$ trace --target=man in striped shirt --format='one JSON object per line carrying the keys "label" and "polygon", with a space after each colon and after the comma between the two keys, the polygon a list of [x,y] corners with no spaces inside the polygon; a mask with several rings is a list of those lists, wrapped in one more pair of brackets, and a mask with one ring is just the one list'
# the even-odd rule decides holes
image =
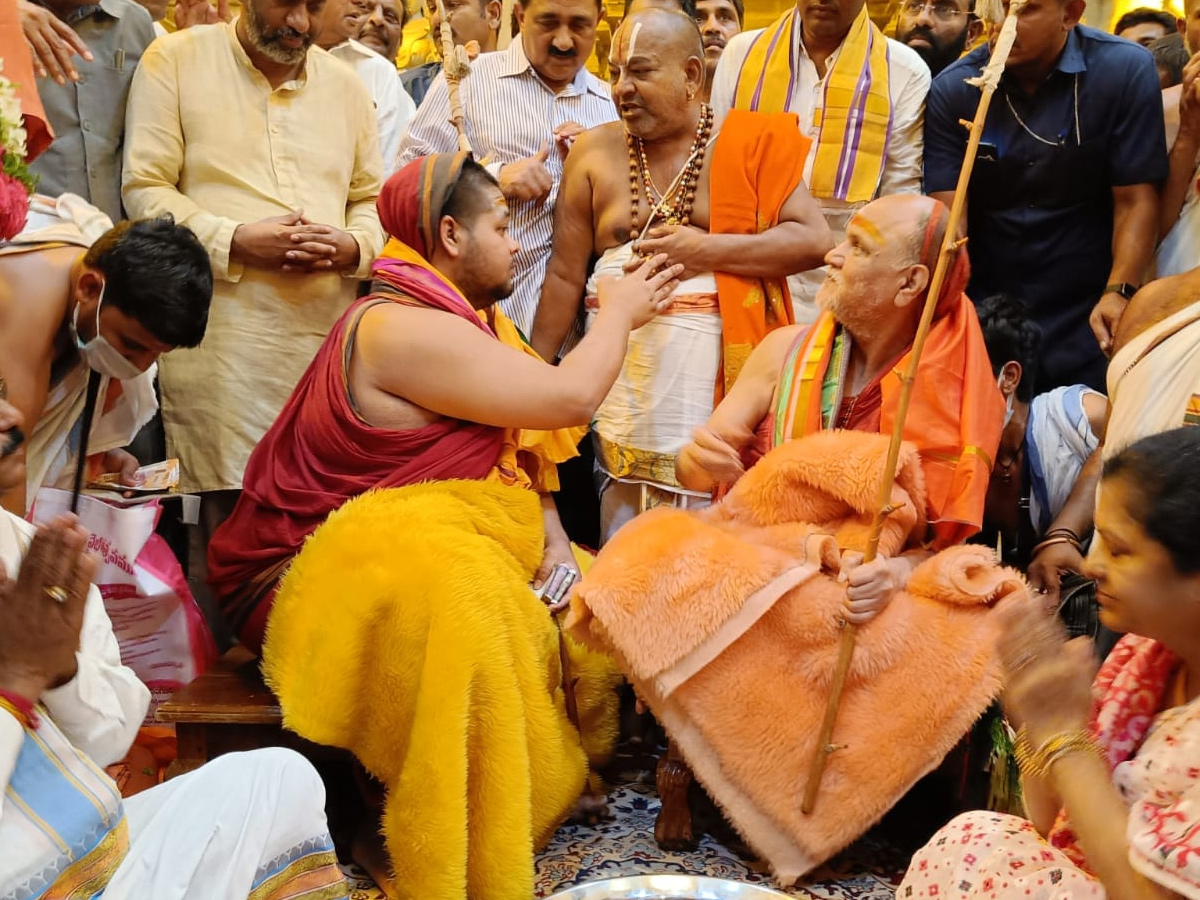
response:
{"label": "man in striped shirt", "polygon": [[[461,85],[468,137],[476,156],[499,181],[512,215],[509,231],[522,248],[516,257],[517,271],[513,295],[499,304],[526,337],[530,334],[550,254],[553,230],[553,212],[562,177],[565,156],[576,136],[591,127],[618,120],[608,86],[583,68],[592,51],[601,10],[600,0],[516,0],[520,33],[507,50],[479,56]],[[400,165],[434,152],[449,152],[457,149],[457,136],[451,118],[445,75],[439,75],[423,102],[402,145]]]}

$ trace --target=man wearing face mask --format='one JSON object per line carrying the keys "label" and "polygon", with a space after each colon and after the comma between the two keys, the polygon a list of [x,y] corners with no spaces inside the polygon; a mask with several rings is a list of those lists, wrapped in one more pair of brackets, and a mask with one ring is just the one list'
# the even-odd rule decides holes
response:
{"label": "man wearing face mask", "polygon": [[168,216],[112,225],[105,215],[76,197],[65,195],[57,200],[35,197],[28,229],[0,251],[0,387],[29,424],[26,482],[0,495],[0,506],[19,515],[26,513],[40,485],[69,487],[75,471],[88,383],[93,371],[100,381],[88,444],[91,475],[115,471],[130,479],[138,462],[122,449],[158,409],[153,386],[157,356],[176,347],[196,347],[204,336],[212,293],[212,274],[208,255],[193,233]]}

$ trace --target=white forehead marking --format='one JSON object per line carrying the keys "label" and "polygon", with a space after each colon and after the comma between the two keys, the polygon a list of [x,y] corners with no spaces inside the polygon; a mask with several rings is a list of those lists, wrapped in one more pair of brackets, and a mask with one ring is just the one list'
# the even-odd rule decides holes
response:
{"label": "white forehead marking", "polygon": [[632,27],[629,41],[627,47],[626,63],[634,57],[638,37],[643,24],[641,21],[637,21]]}

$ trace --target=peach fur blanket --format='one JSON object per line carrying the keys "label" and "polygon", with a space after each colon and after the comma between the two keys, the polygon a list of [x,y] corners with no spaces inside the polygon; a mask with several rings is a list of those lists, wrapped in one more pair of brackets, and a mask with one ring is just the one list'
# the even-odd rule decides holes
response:
{"label": "peach fur blanket", "polygon": [[[613,655],[683,754],[695,774],[750,845],[768,862],[780,883],[790,884],[862,835],[922,776],[935,768],[999,692],[1001,680],[996,650],[995,602],[1027,588],[1017,572],[997,566],[989,547],[952,547],[917,567],[907,586],[877,618],[861,628],[833,740],[841,748],[830,757],[817,807],[806,817],[799,807],[835,667],[845,587],[838,579],[840,550],[864,550],[888,447],[888,437],[856,432],[823,432],[776,447],[745,475],[721,502],[701,512],[656,508],[630,522],[609,542],[575,592],[567,626],[576,637]],[[923,477],[915,448],[905,443],[879,552],[893,556],[925,534]]]}

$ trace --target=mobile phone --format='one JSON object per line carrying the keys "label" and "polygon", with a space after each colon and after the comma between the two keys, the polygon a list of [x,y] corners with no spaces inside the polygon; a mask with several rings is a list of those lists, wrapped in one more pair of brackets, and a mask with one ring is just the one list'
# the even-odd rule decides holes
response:
{"label": "mobile phone", "polygon": [[0,434],[0,458],[7,457],[17,450],[24,442],[26,438],[25,435],[19,427],[14,426]]}

